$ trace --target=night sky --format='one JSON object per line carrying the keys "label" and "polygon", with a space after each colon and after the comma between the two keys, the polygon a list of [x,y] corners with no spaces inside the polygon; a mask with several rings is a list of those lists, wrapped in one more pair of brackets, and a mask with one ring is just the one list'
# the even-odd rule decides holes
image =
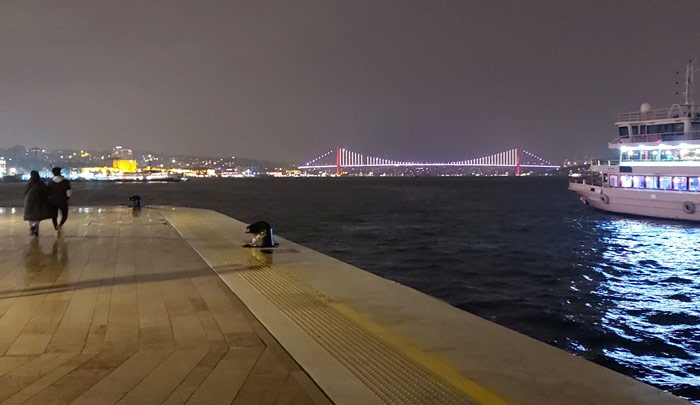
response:
{"label": "night sky", "polygon": [[637,110],[643,101],[658,109],[682,100],[680,83],[688,59],[700,57],[700,1],[581,1],[414,1],[410,0],[190,1],[21,1],[1,0],[0,5],[0,148],[18,144],[48,148],[109,149],[118,143],[136,149],[190,154],[263,158],[302,163],[337,146],[394,159],[429,160],[458,160],[520,147],[555,161],[571,156],[606,155],[608,141],[614,137],[613,121],[618,112]]}

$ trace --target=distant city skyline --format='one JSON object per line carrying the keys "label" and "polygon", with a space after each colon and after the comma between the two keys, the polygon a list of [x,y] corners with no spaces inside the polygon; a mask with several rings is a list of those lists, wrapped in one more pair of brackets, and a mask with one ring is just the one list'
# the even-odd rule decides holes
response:
{"label": "distant city skyline", "polygon": [[[35,146],[17,145],[7,148],[0,144],[0,157],[16,158],[20,156],[36,160],[52,161],[110,159],[135,160],[146,161],[150,158],[177,157],[184,157],[200,159],[217,159],[234,160],[236,156],[177,154],[158,151],[135,150],[119,145],[115,145],[109,150],[95,150],[72,147],[73,148],[49,149]],[[438,161],[418,160],[404,161],[383,157],[366,155],[342,148],[336,148],[306,162],[291,162],[273,161],[269,159],[253,159],[239,155],[238,160],[253,160],[270,163],[304,167],[311,164],[330,163],[351,164],[362,163],[371,164],[386,163],[391,164],[410,163],[417,164],[421,162],[430,164],[455,162],[471,160],[475,162],[480,159],[487,159],[482,163],[486,163],[489,158],[494,158],[494,165],[508,156],[511,160],[520,155],[520,159],[530,159],[534,162],[559,166],[558,162],[554,162],[536,155],[527,150],[515,148],[486,156],[477,157],[471,156],[465,159],[447,159]],[[573,157],[566,157],[565,161],[571,160]]]}
{"label": "distant city skyline", "polygon": [[120,143],[135,149],[204,156],[234,155],[275,161],[302,163],[336,147],[403,160],[444,161],[483,156],[516,147],[526,148],[555,162],[571,156],[605,156],[607,142],[615,136],[613,122],[618,112],[637,110],[643,101],[661,108],[682,100],[682,76],[687,60],[700,57],[700,7],[695,0],[683,0],[670,7],[664,2],[639,0],[569,2],[508,0],[488,2],[446,0],[430,3],[414,0],[204,2],[195,4],[182,1],[70,1],[62,2],[1,2],[0,12],[0,143],[9,146],[17,144],[49,148],[107,150]]}
{"label": "distant city skyline", "polygon": [[[28,153],[36,155],[41,152],[51,151],[52,152],[58,152],[63,151],[78,154],[83,152],[100,153],[114,157],[124,158],[133,157],[138,153],[150,153],[189,156],[203,156],[223,158],[235,157],[235,155],[231,156],[222,154],[198,155],[190,153],[172,153],[167,151],[147,150],[133,150],[127,147],[120,145],[116,145],[109,149],[87,149],[78,147],[58,148],[44,148],[39,146],[15,145],[8,147],[0,144],[0,156],[3,156],[3,151],[21,147]],[[460,156],[462,157],[449,158],[438,160],[428,161],[419,157],[412,161],[437,162],[445,162],[463,160],[477,157],[475,156]],[[310,161],[318,159],[320,155],[314,159],[295,162],[290,161],[278,163],[288,163],[302,165],[306,164]],[[327,156],[331,154],[335,155],[337,150],[347,150],[347,148],[334,148],[330,151],[324,152],[322,156]],[[401,160],[390,156],[384,156],[383,159],[394,160]],[[238,158],[249,159],[245,155]],[[273,160],[261,158],[258,160],[267,160],[271,161]],[[369,156],[366,154],[358,153],[358,155]],[[351,151],[353,154],[358,152]],[[374,158],[380,158],[375,155]],[[569,159],[570,157],[564,158]]]}
{"label": "distant city skyline", "polygon": [[514,149],[491,155],[467,160],[434,162],[400,161],[365,155],[341,148],[326,153],[303,165],[242,158],[174,155],[131,150],[122,146],[114,146],[111,151],[78,150],[72,149],[54,150],[16,145],[10,148],[0,148],[0,182],[14,182],[28,178],[30,171],[37,170],[44,177],[51,177],[51,168],[60,167],[68,178],[79,180],[114,181],[179,181],[185,178],[213,177],[218,178],[243,177],[306,177],[349,176],[464,176],[563,175],[579,168],[576,163],[567,161],[562,165],[553,163],[526,150]]}

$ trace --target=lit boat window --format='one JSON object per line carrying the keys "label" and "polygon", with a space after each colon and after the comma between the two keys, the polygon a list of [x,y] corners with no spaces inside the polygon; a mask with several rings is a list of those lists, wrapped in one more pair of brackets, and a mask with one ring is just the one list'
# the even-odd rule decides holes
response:
{"label": "lit boat window", "polygon": [[687,190],[687,177],[679,176],[675,177],[673,177],[673,189],[676,190],[683,191]]}
{"label": "lit boat window", "polygon": [[632,176],[633,187],[636,188],[645,188],[645,177],[643,176]]}
{"label": "lit boat window", "polygon": [[633,184],[632,177],[634,176],[625,175],[621,175],[620,178],[621,187],[626,188],[631,188]]}
{"label": "lit boat window", "polygon": [[645,185],[647,189],[658,189],[659,187],[658,181],[658,177],[654,176],[646,176],[645,179]]}
{"label": "lit boat window", "polygon": [[673,150],[671,149],[662,151],[662,160],[671,161],[676,160],[679,158],[679,154],[680,155],[678,150]]}
{"label": "lit boat window", "polygon": [[629,152],[629,154],[628,159],[631,160],[636,161],[640,159],[640,151],[638,150],[633,150]]}
{"label": "lit boat window", "polygon": [[700,183],[700,179],[697,177],[689,177],[688,180],[688,190],[691,191],[698,191]]}
{"label": "lit boat window", "polygon": [[619,187],[618,176],[616,175],[610,175],[609,178],[609,186],[612,187]]}
{"label": "lit boat window", "polygon": [[664,190],[668,190],[672,189],[672,177],[670,176],[663,176],[659,177],[659,188]]}

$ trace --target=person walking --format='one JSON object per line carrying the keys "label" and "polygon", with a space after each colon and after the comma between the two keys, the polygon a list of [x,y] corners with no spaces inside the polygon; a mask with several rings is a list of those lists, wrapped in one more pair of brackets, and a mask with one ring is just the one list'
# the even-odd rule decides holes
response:
{"label": "person walking", "polygon": [[[56,231],[60,231],[67,219],[68,215],[68,201],[71,196],[71,187],[70,182],[61,175],[61,168],[55,167],[51,170],[54,175],[53,179],[48,183],[49,201],[53,209],[52,221]],[[58,224],[58,213],[60,209],[61,215],[61,220]]]}
{"label": "person walking", "polygon": [[31,171],[30,178],[24,189],[24,220],[29,221],[30,227],[30,235],[34,236],[38,236],[39,230],[39,224],[41,220],[47,219],[52,217],[52,211],[48,201],[48,188],[41,179],[37,171]]}

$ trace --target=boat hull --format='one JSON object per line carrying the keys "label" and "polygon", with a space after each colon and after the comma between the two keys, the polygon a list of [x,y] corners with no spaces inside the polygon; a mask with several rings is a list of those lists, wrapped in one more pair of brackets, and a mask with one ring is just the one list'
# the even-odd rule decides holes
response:
{"label": "boat hull", "polygon": [[576,192],[584,203],[604,211],[640,216],[679,220],[700,221],[700,193],[682,192],[659,190],[646,190],[603,187],[577,183],[569,183],[569,189]]}

